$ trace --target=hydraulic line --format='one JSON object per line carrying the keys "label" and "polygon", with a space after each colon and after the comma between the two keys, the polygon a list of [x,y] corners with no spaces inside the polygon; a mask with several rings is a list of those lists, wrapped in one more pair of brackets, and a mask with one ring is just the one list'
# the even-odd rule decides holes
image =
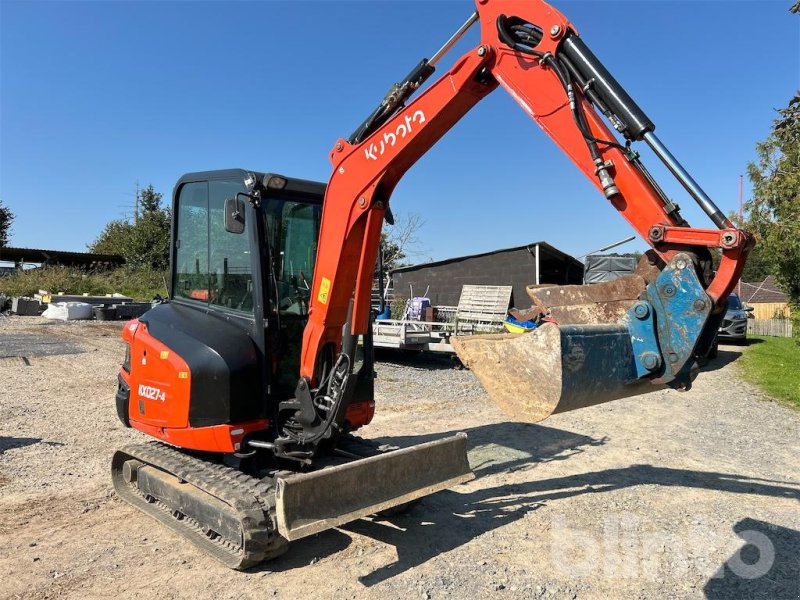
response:
{"label": "hydraulic line", "polygon": [[395,83],[387,92],[381,102],[348,138],[349,143],[354,144],[360,143],[401,109],[410,96],[423,85],[426,80],[434,73],[436,64],[478,20],[478,13],[474,12],[469,18],[445,43],[440,49],[436,51],[430,60],[423,58],[400,83]]}
{"label": "hydraulic line", "polygon": [[592,159],[596,167],[595,173],[600,181],[605,195],[609,200],[620,193],[608,170],[608,166],[603,160],[597,145],[599,143],[604,143],[609,145],[620,146],[615,142],[609,142],[595,138],[590,131],[583,112],[583,107],[576,98],[568,70],[559,64],[551,54],[544,54],[542,60],[552,68],[561,82],[568,96],[571,111],[577,126],[585,140]]}

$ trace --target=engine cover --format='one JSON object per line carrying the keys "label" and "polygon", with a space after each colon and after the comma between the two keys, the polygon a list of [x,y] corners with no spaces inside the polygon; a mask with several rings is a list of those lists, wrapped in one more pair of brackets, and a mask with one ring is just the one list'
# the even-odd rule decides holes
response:
{"label": "engine cover", "polygon": [[[170,303],[160,305],[144,314],[131,332],[130,373],[128,380],[130,392],[129,414],[131,422],[166,428],[195,428],[265,419],[268,414],[260,371],[260,356],[256,346],[246,331],[218,314]],[[125,327],[132,327],[135,321]]]}

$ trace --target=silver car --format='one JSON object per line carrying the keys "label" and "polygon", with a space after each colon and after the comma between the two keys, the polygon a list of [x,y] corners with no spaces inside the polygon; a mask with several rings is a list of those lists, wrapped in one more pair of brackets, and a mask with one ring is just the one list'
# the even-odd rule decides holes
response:
{"label": "silver car", "polygon": [[731,293],[728,298],[727,310],[719,329],[718,338],[722,340],[741,341],[745,341],[746,339],[748,312],[752,311],[752,308],[745,308],[740,299],[735,293]]}

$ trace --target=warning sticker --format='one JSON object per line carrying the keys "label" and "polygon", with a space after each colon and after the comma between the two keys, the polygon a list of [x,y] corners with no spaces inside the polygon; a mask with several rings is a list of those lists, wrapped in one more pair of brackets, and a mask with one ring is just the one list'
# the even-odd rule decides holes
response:
{"label": "warning sticker", "polygon": [[330,289],[331,281],[327,278],[323,276],[321,283],[318,295],[318,301],[322,304],[327,304],[328,294]]}

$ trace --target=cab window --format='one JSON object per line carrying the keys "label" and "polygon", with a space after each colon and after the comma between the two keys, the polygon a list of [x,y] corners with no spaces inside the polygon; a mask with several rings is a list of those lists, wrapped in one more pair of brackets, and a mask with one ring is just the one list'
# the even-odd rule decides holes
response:
{"label": "cab window", "polygon": [[208,254],[208,182],[193,182],[183,185],[180,191],[178,201],[176,240],[174,296],[188,298],[200,301],[209,301]]}
{"label": "cab window", "polygon": [[266,231],[273,260],[272,265],[275,284],[271,288],[268,300],[269,310],[269,323],[268,330],[272,332],[271,345],[277,349],[273,383],[277,393],[289,395],[293,392],[300,366],[301,343],[307,318],[320,225],[322,208],[319,203],[289,200],[274,197],[267,199],[264,205]]}
{"label": "cab window", "polygon": [[253,287],[250,242],[247,229],[242,234],[230,233],[224,229],[224,207],[225,199],[235,197],[237,193],[245,191],[242,183],[237,181],[221,181],[211,180],[209,184],[209,279],[210,287],[209,300],[210,304],[248,313],[253,312]]}
{"label": "cab window", "polygon": [[274,265],[277,282],[277,304],[281,313],[303,315],[307,314],[315,260],[321,215],[321,205],[285,200],[274,200],[269,202],[266,212],[267,229],[274,255]]}
{"label": "cab window", "polygon": [[174,295],[236,311],[252,313],[254,305],[250,242],[247,230],[241,234],[227,232],[224,227],[224,204],[226,198],[235,197],[238,192],[244,191],[243,183],[235,180],[213,180],[209,182],[194,182],[185,184],[179,192],[176,237],[175,281]]}

